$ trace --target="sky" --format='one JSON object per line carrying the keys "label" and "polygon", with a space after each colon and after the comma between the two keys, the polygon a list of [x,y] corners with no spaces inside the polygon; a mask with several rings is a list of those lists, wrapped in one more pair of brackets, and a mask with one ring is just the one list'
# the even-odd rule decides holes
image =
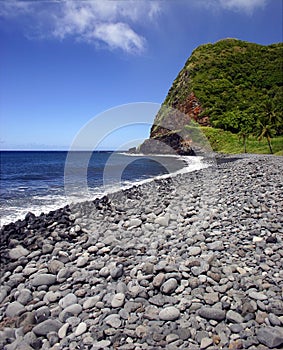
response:
{"label": "sky", "polygon": [[[133,145],[148,136],[151,123],[174,80],[195,48],[199,45],[230,37],[265,45],[282,41],[282,0],[82,0],[30,1],[0,0],[0,149],[55,149],[68,150],[80,139],[80,148],[117,149],[125,145]],[[95,141],[83,139],[86,134]]]}

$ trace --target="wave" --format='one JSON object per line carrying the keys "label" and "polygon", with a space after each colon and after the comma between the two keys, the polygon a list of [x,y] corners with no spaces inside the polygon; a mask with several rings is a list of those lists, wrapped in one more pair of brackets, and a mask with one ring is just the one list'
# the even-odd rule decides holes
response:
{"label": "wave", "polygon": [[[205,162],[203,157],[199,156],[173,156],[173,157],[181,160],[185,163],[184,167],[173,172],[155,176],[143,175],[147,178],[140,178],[136,180],[124,180],[118,183],[116,182],[110,184],[96,187],[89,187],[85,193],[82,192],[79,186],[76,192],[69,196],[63,193],[63,188],[52,189],[52,193],[46,194],[36,194],[28,198],[16,198],[12,199],[7,197],[2,206],[2,210],[0,222],[0,226],[13,222],[17,220],[22,220],[28,212],[32,212],[36,215],[40,215],[42,213],[47,213],[62,207],[68,204],[82,202],[96,199],[108,194],[112,194],[118,191],[128,189],[134,186],[137,186],[148,183],[157,179],[163,179],[175,177],[175,176],[199,170],[210,166],[209,162]],[[156,157],[171,157],[172,159],[172,155],[156,155]],[[27,186],[20,186],[23,191],[27,190]]]}

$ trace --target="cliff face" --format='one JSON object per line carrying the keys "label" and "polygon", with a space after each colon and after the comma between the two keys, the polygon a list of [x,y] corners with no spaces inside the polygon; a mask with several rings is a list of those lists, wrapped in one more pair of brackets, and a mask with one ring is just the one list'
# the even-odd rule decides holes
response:
{"label": "cliff face", "polygon": [[201,131],[201,126],[209,126],[221,128],[235,132],[239,131],[239,123],[231,123],[231,118],[239,120],[242,114],[248,115],[248,118],[254,118],[251,123],[256,123],[256,117],[260,112],[260,105],[267,100],[271,100],[278,105],[278,110],[282,109],[283,84],[282,67],[283,45],[279,44],[264,46],[233,39],[226,39],[213,44],[202,45],[195,50],[173,83],[164,102],[155,119],[150,134],[150,139],[144,142],[139,149],[141,153],[167,153],[194,154],[193,150],[209,147],[208,143]]}

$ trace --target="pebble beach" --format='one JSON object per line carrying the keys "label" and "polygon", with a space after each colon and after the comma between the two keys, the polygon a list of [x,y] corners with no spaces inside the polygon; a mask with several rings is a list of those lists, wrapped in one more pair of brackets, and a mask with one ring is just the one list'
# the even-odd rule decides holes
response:
{"label": "pebble beach", "polygon": [[234,156],[217,156],[217,161],[207,168],[165,179],[159,179],[91,201],[74,204],[37,217],[30,212],[24,220],[3,226],[1,231],[0,344],[0,349],[11,350],[54,349],[86,350],[113,349],[129,350],[156,349],[280,349],[283,345],[283,157],[264,155],[238,155]]}

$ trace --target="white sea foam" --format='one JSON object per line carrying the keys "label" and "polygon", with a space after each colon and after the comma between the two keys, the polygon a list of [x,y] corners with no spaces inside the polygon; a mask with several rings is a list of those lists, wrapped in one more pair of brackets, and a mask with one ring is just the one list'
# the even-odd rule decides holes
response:
{"label": "white sea foam", "polygon": [[[210,164],[204,161],[203,157],[199,156],[156,155],[155,155],[150,156],[163,157],[171,157],[178,158],[186,163],[186,166],[174,172],[134,181],[124,181],[121,183],[117,183],[102,187],[88,188],[88,193],[82,193],[78,188],[78,195],[74,194],[71,196],[67,196],[64,194],[52,194],[45,196],[39,195],[33,197],[30,201],[25,203],[26,207],[9,206],[6,211],[3,207],[0,222],[1,226],[5,225],[11,222],[24,219],[24,218],[28,211],[40,216],[41,213],[47,213],[72,203],[76,203],[103,197],[105,195],[114,193],[120,190],[125,190],[135,186],[137,186],[148,183],[157,179],[165,179],[174,177],[180,174],[184,174],[206,168],[210,166]],[[127,152],[125,155],[130,156]]]}

